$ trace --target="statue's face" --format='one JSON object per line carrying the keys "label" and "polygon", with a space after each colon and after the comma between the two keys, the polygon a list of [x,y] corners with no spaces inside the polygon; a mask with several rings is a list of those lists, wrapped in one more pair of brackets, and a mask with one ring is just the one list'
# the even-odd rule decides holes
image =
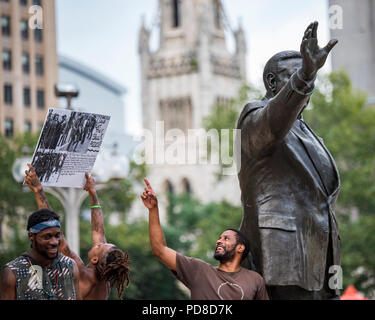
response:
{"label": "statue's face", "polygon": [[291,77],[298,69],[302,67],[302,59],[300,58],[294,58],[292,59],[288,59],[280,61],[278,65],[278,72],[275,76],[276,86],[276,91],[275,95],[285,86]]}

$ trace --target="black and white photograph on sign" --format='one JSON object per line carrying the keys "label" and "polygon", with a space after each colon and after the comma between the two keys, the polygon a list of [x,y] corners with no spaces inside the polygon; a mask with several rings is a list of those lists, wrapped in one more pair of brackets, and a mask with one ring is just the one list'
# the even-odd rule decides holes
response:
{"label": "black and white photograph on sign", "polygon": [[85,172],[91,172],[100,149],[110,118],[110,116],[80,112],[64,109],[49,109],[33,158],[32,164],[43,186],[72,187],[83,187],[85,179],[84,176]]}

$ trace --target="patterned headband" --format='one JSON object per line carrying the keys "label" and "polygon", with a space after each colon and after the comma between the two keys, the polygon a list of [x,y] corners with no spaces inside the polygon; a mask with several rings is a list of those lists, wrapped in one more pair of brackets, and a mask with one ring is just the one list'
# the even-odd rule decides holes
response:
{"label": "patterned headband", "polygon": [[60,229],[60,222],[57,220],[48,220],[35,225],[28,230],[28,232],[35,234],[39,233],[40,232],[45,229],[55,227],[59,227]]}

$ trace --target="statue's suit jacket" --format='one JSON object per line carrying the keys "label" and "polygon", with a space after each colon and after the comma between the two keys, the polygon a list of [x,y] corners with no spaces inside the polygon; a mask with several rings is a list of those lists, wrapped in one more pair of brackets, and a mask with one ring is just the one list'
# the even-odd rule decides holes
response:
{"label": "statue's suit jacket", "polygon": [[[264,278],[267,286],[278,285],[295,285],[310,291],[322,289],[325,277],[327,250],[331,250],[334,265],[340,265],[340,242],[334,208],[340,187],[339,175],[333,158],[323,144],[323,140],[314,134],[299,117],[307,103],[313,90],[305,87],[303,91],[294,89],[299,85],[297,77],[295,73],[277,96],[269,100],[265,99],[247,104],[239,118],[238,127],[241,131],[241,167],[238,175],[242,193],[243,215],[241,230],[248,236],[251,246],[251,251],[256,269]],[[323,151],[325,159],[317,150]]]}

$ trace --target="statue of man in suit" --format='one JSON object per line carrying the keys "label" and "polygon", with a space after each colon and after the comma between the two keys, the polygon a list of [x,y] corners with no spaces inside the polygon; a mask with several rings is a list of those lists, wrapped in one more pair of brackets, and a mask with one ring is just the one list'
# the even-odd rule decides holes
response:
{"label": "statue of man in suit", "polygon": [[238,121],[238,127],[241,131],[241,169],[238,175],[242,193],[243,215],[241,231],[246,234],[250,241],[253,260],[256,270],[264,277],[270,299],[338,299],[339,291],[329,280],[333,275],[331,266],[340,266],[340,249],[338,229],[334,208],[340,187],[339,175],[333,158],[324,145],[323,140],[314,133],[303,120],[302,113],[307,106],[314,88],[314,83],[318,71],[325,64],[328,54],[338,41],[333,39],[323,49],[318,46],[317,34],[318,22],[310,23],[304,34],[300,51],[284,51],[273,56],[266,65],[264,71],[264,82],[267,92],[262,100],[248,103],[244,108]]}

